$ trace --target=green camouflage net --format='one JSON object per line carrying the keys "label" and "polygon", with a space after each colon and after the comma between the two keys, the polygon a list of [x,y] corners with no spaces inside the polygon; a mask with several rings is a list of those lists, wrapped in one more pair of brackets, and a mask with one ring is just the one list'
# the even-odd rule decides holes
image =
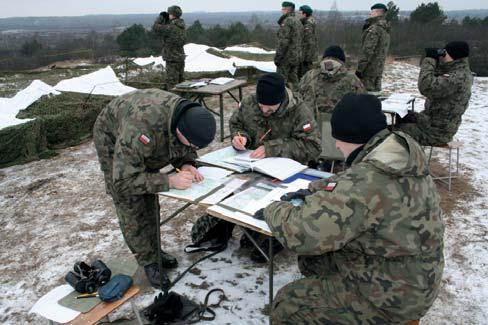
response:
{"label": "green camouflage net", "polygon": [[10,127],[0,130],[0,168],[51,156],[54,152],[52,150],[76,145],[91,137],[93,125],[99,113],[113,97],[108,96],[92,95],[73,93],[63,93],[56,96],[44,96],[26,109],[18,113],[17,118],[26,119],[36,119],[20,125]]}

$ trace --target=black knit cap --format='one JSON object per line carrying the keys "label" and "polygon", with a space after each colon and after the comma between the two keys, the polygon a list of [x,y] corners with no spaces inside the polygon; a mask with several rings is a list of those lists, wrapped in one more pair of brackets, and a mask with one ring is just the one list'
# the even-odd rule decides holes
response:
{"label": "black knit cap", "polygon": [[346,57],[344,52],[341,47],[340,47],[336,45],[332,45],[334,46],[330,46],[324,51],[323,58],[330,57],[338,59],[342,61],[342,62],[346,62]]}
{"label": "black knit cap", "polygon": [[455,60],[464,58],[469,56],[470,49],[468,44],[466,42],[462,41],[454,41],[447,44],[446,43],[445,49],[450,56]]}
{"label": "black knit cap", "polygon": [[257,82],[256,92],[256,96],[258,103],[266,105],[275,105],[280,103],[284,101],[286,97],[285,82],[284,78],[281,74],[277,73],[268,73],[259,78]]}
{"label": "black knit cap", "polygon": [[381,102],[376,96],[367,94],[356,94],[350,93],[345,95],[339,103],[335,107],[331,117],[332,137],[345,142],[357,144],[366,144],[374,135],[387,127],[386,118],[381,108]]}
{"label": "black knit cap", "polygon": [[386,11],[384,12],[388,11],[387,7],[384,4],[380,3],[378,3],[374,4],[371,8],[371,10],[378,9],[382,9]]}
{"label": "black knit cap", "polygon": [[187,107],[182,107],[183,112],[176,123],[176,127],[191,144],[201,148],[206,147],[209,143],[213,141],[216,131],[216,125],[214,117],[208,110],[201,106],[191,102],[186,101],[182,103]]}

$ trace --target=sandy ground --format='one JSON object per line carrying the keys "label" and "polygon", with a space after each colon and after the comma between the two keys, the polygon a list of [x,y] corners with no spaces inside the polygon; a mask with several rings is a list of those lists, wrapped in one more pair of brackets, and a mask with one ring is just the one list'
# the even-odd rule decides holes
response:
{"label": "sandy ground", "polygon": [[[36,300],[55,287],[64,283],[63,277],[76,261],[99,259],[107,260],[115,256],[131,256],[120,232],[111,199],[105,194],[103,180],[92,141],[78,146],[63,150],[54,158],[0,170],[0,310],[0,324],[37,324],[42,322],[41,317],[27,313]],[[445,244],[446,266],[442,290],[439,297],[422,323],[427,324],[484,324],[488,316],[488,256],[486,204],[488,193],[488,174],[482,161],[488,157],[488,141],[484,136],[488,123],[487,103],[488,99],[488,80],[478,78],[473,89],[473,98],[457,137],[465,142],[461,158],[461,176],[450,193],[440,186],[445,214],[446,230]],[[227,250],[200,264],[177,284],[174,290],[201,302],[209,288],[223,288],[227,298],[217,312],[216,324],[263,324],[268,322],[262,308],[267,303],[268,287],[267,267],[250,261],[239,247],[239,233],[235,232]],[[193,223],[204,211],[193,206],[161,229],[163,248],[178,257],[181,266],[170,274],[171,279],[202,255],[187,255],[181,249],[190,242],[190,230]],[[419,68],[403,63],[395,63],[387,68],[384,87],[387,92],[399,90],[417,93],[416,84]],[[275,259],[275,291],[287,283],[300,277],[293,253],[286,252]],[[135,301],[140,309],[150,304],[156,292],[143,281],[143,292]],[[161,198],[162,213],[165,217],[183,204],[173,199]],[[110,318],[131,317],[129,306],[123,306]],[[227,118],[237,105],[229,98],[225,98]],[[434,170],[445,171],[446,159],[438,154],[439,161]],[[222,143],[216,141],[202,153],[222,147]],[[246,93],[252,92],[254,88],[247,88]],[[216,100],[211,100],[210,105],[216,105]],[[138,274],[136,281],[144,278]]]}

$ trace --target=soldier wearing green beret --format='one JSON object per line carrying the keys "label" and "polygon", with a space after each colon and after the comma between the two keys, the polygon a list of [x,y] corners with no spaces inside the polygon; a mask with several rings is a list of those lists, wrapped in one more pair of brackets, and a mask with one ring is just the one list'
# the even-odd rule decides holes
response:
{"label": "soldier wearing green beret", "polygon": [[301,63],[302,57],[303,26],[299,19],[295,14],[295,4],[291,2],[286,1],[282,3],[282,15],[278,21],[279,27],[277,34],[278,42],[274,62],[277,67],[277,72],[283,75],[289,86],[293,89],[298,85],[298,67]]}
{"label": "soldier wearing green beret", "polygon": [[316,34],[316,21],[312,14],[314,13],[311,7],[307,5],[304,5],[299,8],[299,16],[303,26],[302,56],[301,63],[299,67],[298,77],[301,79],[303,75],[313,67],[313,62],[317,60],[318,52],[318,42]]}
{"label": "soldier wearing green beret", "polygon": [[384,4],[378,3],[371,7],[370,17],[366,21],[363,27],[363,31],[361,43],[361,49],[356,74],[363,83],[366,89],[371,92],[377,92],[381,91],[381,84],[384,67],[390,44],[390,32],[391,26],[386,20],[385,16],[387,8]]}

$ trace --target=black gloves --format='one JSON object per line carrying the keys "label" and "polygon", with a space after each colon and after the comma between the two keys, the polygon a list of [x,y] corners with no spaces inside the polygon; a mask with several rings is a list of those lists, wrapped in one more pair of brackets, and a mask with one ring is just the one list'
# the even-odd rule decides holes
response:
{"label": "black gloves", "polygon": [[256,213],[252,216],[256,219],[259,220],[264,220],[264,208],[262,208],[255,212]]}
{"label": "black gloves", "polygon": [[169,15],[168,13],[163,11],[163,12],[160,13],[161,19],[162,17],[163,22],[168,22],[169,20]]}
{"label": "black gloves", "polygon": [[443,57],[447,54],[446,53],[445,49],[431,48],[425,48],[426,57],[432,58],[437,60],[439,57]]}
{"label": "black gloves", "polygon": [[298,199],[303,201],[305,198],[307,196],[312,194],[312,192],[307,189],[301,189],[295,192],[292,192],[284,194],[280,199],[282,200],[280,201],[288,201],[288,202],[295,199]]}
{"label": "black gloves", "polygon": [[408,114],[404,117],[401,119],[401,123],[417,123],[417,116],[412,112],[408,112]]}
{"label": "black gloves", "polygon": [[359,79],[362,79],[363,77],[363,73],[359,71],[356,71],[355,74]]}

